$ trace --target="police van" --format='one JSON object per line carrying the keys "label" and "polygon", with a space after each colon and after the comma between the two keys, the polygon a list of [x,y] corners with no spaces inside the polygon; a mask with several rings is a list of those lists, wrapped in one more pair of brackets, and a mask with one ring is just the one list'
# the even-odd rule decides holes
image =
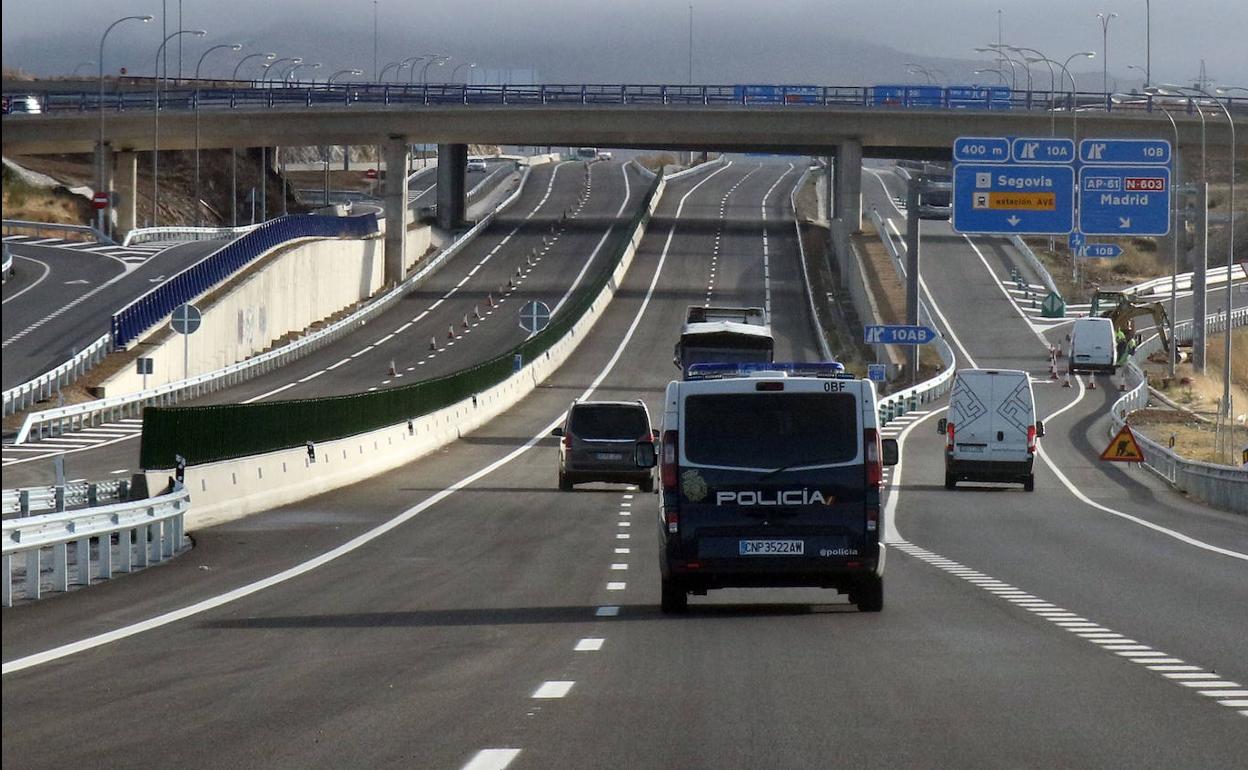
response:
{"label": "police van", "polygon": [[879,436],[874,383],[847,375],[839,363],[756,363],[692,364],[684,380],[669,383],[666,390],[660,457],[662,500],[658,519],[663,612],[685,611],[689,594],[705,595],[708,590],[733,587],[815,586],[841,590],[863,611],[880,611],[883,601],[884,545],[881,541],[881,494],[883,466],[897,463],[897,441]]}

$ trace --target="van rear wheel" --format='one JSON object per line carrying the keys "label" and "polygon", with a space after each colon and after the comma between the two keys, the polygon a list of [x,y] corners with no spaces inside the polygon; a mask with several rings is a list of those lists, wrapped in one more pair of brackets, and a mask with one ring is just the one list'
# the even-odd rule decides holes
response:
{"label": "van rear wheel", "polygon": [[561,471],[558,476],[558,484],[560,491],[573,491],[573,482]]}
{"label": "van rear wheel", "polygon": [[1028,475],[1024,480],[1023,485],[1025,492],[1033,492],[1035,488],[1035,482],[1034,473]]}
{"label": "van rear wheel", "polygon": [[859,612],[878,612],[882,610],[883,602],[883,577],[873,574],[863,579],[850,593],[850,601],[858,606]]}
{"label": "van rear wheel", "polygon": [[956,477],[952,473],[946,472],[944,482],[944,486],[946,490],[952,490],[956,488]]}
{"label": "van rear wheel", "polygon": [[673,578],[661,578],[661,611],[666,614],[680,614],[686,611],[688,604],[688,596],[684,587]]}

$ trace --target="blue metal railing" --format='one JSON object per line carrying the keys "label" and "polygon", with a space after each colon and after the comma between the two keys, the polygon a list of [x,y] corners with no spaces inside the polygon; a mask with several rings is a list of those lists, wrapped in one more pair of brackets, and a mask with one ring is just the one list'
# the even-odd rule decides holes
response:
{"label": "blue metal railing", "polygon": [[[835,106],[877,108],[1068,111],[1081,110],[1151,112],[1160,105],[1194,114],[1197,103],[1212,104],[1212,100],[1198,97],[1140,94],[1138,98],[1116,104],[1106,93],[1010,89],[1006,87],[974,85],[952,86],[878,85],[872,86],[595,84],[491,85],[440,84],[312,83],[289,83],[282,86],[237,87],[233,88],[180,86],[160,93],[161,110],[313,107],[319,105],[474,105],[642,105]],[[95,111],[101,104],[97,92],[48,92],[40,95],[43,112]],[[105,94],[102,104],[109,111],[153,109],[156,94],[150,90],[123,90]],[[1248,97],[1223,97],[1217,100],[1235,112],[1248,112]]]}
{"label": "blue metal railing", "polygon": [[176,307],[191,300],[224,281],[249,264],[262,254],[286,241],[304,237],[331,237],[363,238],[379,231],[376,214],[347,217],[300,214],[281,217],[267,222],[221,248],[135,300],[111,317],[112,348],[120,349],[171,314]]}

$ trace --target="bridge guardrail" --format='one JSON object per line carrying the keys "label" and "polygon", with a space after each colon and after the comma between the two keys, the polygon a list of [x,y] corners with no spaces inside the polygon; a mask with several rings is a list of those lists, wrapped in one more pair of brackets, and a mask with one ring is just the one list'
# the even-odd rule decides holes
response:
{"label": "bridge guardrail", "polygon": [[28,414],[15,439],[16,444],[23,444],[32,437],[39,439],[127,417],[139,417],[146,406],[170,405],[185,397],[194,398],[274,370],[346,335],[356,327],[394,304],[407,292],[464,247],[520,196],[530,173],[527,167],[516,189],[507,199],[415,273],[374,301],[338,321],[286,345],[217,370],[135,393]]}
{"label": "bridge guardrail", "polygon": [[1163,106],[1195,115],[1198,105],[1222,104],[1234,113],[1248,112],[1248,98],[1227,96],[1218,99],[1148,95],[1118,104],[1105,93],[985,88],[881,85],[847,86],[631,84],[553,84],[513,85],[344,83],[320,84],[291,82],[272,87],[248,88],[197,88],[194,84],[155,92],[134,90],[105,94],[103,99],[94,91],[46,92],[42,97],[42,112],[151,109],[158,97],[161,109],[274,108],[328,104],[347,107],[358,104],[519,104],[648,104],[753,105],[766,107],[847,106],[880,109],[1013,110],[1059,112],[1094,110],[1153,113]]}
{"label": "bridge guardrail", "polygon": [[[1217,508],[1243,514],[1248,513],[1248,469],[1201,462],[1187,459],[1136,431],[1135,436],[1145,456],[1144,466],[1159,476],[1176,489]],[[1160,338],[1155,333],[1140,344],[1125,368],[1124,375],[1132,385],[1111,407],[1109,435],[1113,436],[1128,422],[1129,414],[1148,405],[1150,393],[1147,377],[1138,363],[1161,348]],[[1191,339],[1193,322],[1185,321],[1174,326],[1175,341]],[[1224,330],[1224,314],[1207,315],[1207,334]],[[1248,325],[1248,307],[1232,311],[1231,324],[1232,328]]]}
{"label": "bridge guardrail", "polygon": [[268,221],[224,246],[141,296],[113,315],[111,323],[113,349],[121,349],[171,314],[176,307],[199,296],[249,264],[258,257],[284,242],[303,237],[346,237],[363,238],[378,232],[377,217],[371,214],[349,217],[297,214]]}
{"label": "bridge guardrail", "polygon": [[261,226],[259,223],[237,227],[158,227],[136,228],[128,233],[121,243],[121,247],[128,247],[134,244],[164,241],[193,241],[226,239],[245,234]]}
{"label": "bridge guardrail", "polygon": [[55,223],[49,223],[24,220],[4,219],[0,222],[4,235],[17,234],[15,230],[34,230],[36,236],[41,237],[49,233],[72,233],[90,236],[90,240],[97,241],[102,244],[112,245],[114,242],[108,236],[92,226]]}
{"label": "bridge guardrail", "polygon": [[16,516],[28,516],[33,513],[95,506],[112,501],[123,501],[129,494],[129,481],[124,479],[103,482],[80,482],[67,484],[62,488],[51,486],[4,489],[0,513],[5,518]]}
{"label": "bridge guardrail", "polygon": [[26,382],[4,391],[2,412],[4,416],[14,414],[39,401],[46,399],[59,392],[62,387],[71,383],[104,358],[110,350],[111,334],[106,333],[63,363],[53,369]]}
{"label": "bridge guardrail", "polygon": [[[1176,290],[1191,290],[1193,273],[1187,272],[1172,276],[1164,276],[1146,281],[1128,288],[1125,293],[1138,296],[1156,291],[1167,291],[1171,289],[1172,279]],[[1208,268],[1206,275],[1207,288],[1217,284],[1226,283],[1227,267]],[[1243,263],[1236,263],[1230,276],[1232,282],[1243,280],[1248,273]]]}
{"label": "bridge guardrail", "polygon": [[[173,557],[181,549],[184,532],[184,517],[190,506],[188,490],[179,486],[170,493],[152,498],[71,512],[3,520],[3,548],[2,605],[12,607],[16,592],[14,570],[17,560],[24,557],[25,573],[21,593],[31,600],[42,597],[42,567],[45,551],[50,551],[53,591],[67,591],[71,582],[86,586],[94,579],[109,579],[116,571],[129,572]],[[75,576],[70,577],[69,545],[74,544]],[[91,558],[93,540],[96,545],[95,570]],[[114,534],[118,559],[114,559]]]}

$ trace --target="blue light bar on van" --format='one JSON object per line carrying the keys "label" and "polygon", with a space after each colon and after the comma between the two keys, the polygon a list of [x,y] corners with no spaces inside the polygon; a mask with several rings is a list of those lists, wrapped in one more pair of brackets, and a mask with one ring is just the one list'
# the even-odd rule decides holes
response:
{"label": "blue light bar on van", "polygon": [[686,376],[688,380],[739,377],[745,377],[761,371],[775,371],[784,372],[787,376],[802,377],[819,377],[845,379],[853,379],[853,374],[845,374],[844,365],[834,360],[824,362],[770,362],[712,363],[696,363],[689,365]]}

